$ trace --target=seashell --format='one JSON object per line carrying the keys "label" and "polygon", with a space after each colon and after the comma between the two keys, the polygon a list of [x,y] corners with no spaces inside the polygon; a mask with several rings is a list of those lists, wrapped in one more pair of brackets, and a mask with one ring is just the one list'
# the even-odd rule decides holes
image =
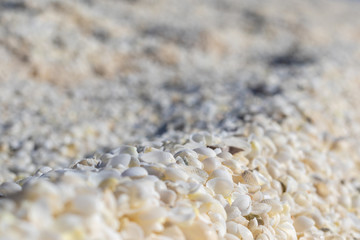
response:
{"label": "seashell", "polygon": [[48,172],[52,170],[52,168],[45,166],[40,168],[36,171],[35,175],[38,176],[39,176]]}
{"label": "seashell", "polygon": [[134,179],[138,178],[141,178],[148,175],[148,174],[145,168],[141,167],[133,167],[131,168],[130,168],[124,171],[121,176],[125,177],[136,178]]}
{"label": "seashell", "polygon": [[129,165],[131,158],[132,157],[128,154],[120,154],[111,158],[106,165],[107,166],[115,168],[116,167],[121,164],[122,166],[127,167]]}
{"label": "seashell", "polygon": [[247,170],[246,170],[242,173],[241,177],[242,176],[244,183],[245,183],[251,186],[255,186],[259,185],[257,180],[255,176],[251,171]]}
{"label": "seashell", "polygon": [[195,167],[201,169],[203,169],[203,164],[200,160],[191,158],[186,158],[187,162],[188,163],[184,165],[186,165]]}
{"label": "seashell", "polygon": [[138,167],[140,166],[140,162],[138,158],[133,156],[132,156],[130,161],[128,165],[128,167],[131,167],[129,168],[134,167]]}
{"label": "seashell", "polygon": [[164,172],[164,176],[166,180],[169,180],[174,182],[179,181],[187,181],[188,177],[188,174],[187,176],[186,172],[179,168],[167,167]]}
{"label": "seashell", "polygon": [[202,147],[193,149],[197,154],[202,155],[203,155],[203,157],[199,156],[199,159],[202,160],[205,158],[212,157],[216,157],[216,153],[210,148],[205,147]]}
{"label": "seashell", "polygon": [[224,178],[230,180],[228,181],[232,181],[232,175],[227,170],[219,168],[219,169],[214,170],[211,174],[210,173],[209,179],[218,178]]}
{"label": "seashell", "polygon": [[206,184],[206,188],[207,187],[212,190],[215,194],[220,194],[226,197],[233,191],[234,185],[233,187],[233,182],[226,178],[221,178],[217,177],[219,178],[214,178],[209,180]]}
{"label": "seashell", "polygon": [[247,155],[251,150],[251,147],[249,143],[245,140],[241,138],[235,137],[230,137],[223,140],[223,141],[226,146],[229,146],[229,153],[233,154],[233,155],[241,152],[243,155]]}
{"label": "seashell", "polygon": [[224,239],[227,240],[240,240],[238,237],[232,234],[228,233],[227,233],[224,235]]}
{"label": "seashell", "polygon": [[255,140],[253,140],[250,142],[251,150],[246,156],[251,159],[253,159],[259,156],[260,154],[261,156],[262,150],[262,146],[259,141]]}
{"label": "seashell", "polygon": [[212,202],[206,202],[202,204],[199,208],[200,213],[206,213],[210,212],[210,211],[214,213],[218,213],[225,219],[227,219],[227,215],[225,210],[223,206],[217,201],[215,200],[210,201]]}
{"label": "seashell", "polygon": [[196,217],[194,209],[192,207],[184,206],[175,206],[173,209],[172,207],[168,213],[168,219],[170,222],[177,223],[183,223],[190,222]]}
{"label": "seashell", "polygon": [[228,160],[232,159],[232,157],[233,157],[231,153],[224,151],[220,152],[222,153],[217,154],[218,157],[223,159]]}
{"label": "seashell", "polygon": [[89,216],[96,213],[97,212],[100,205],[98,203],[98,199],[95,197],[91,195],[79,195],[75,197],[75,198],[70,204],[70,211],[85,216]]}
{"label": "seashell", "polygon": [[184,159],[196,159],[198,158],[198,154],[194,151],[190,149],[185,149],[181,150],[175,153],[174,156],[175,158],[180,157]]}
{"label": "seashell", "polygon": [[167,205],[173,206],[177,197],[176,193],[174,191],[170,190],[162,190],[160,193],[160,200],[164,202],[165,204],[169,204]]}
{"label": "seashell", "polygon": [[124,145],[123,146],[119,146],[121,147],[115,149],[110,152],[115,155],[122,154],[128,154],[132,156],[137,157],[138,155],[137,148],[132,146]]}
{"label": "seashell", "polygon": [[298,216],[294,221],[294,226],[296,230],[297,233],[301,233],[309,229],[313,226],[315,225],[315,221],[310,218],[306,216]]}
{"label": "seashell", "polygon": [[208,215],[209,216],[212,223],[213,223],[213,227],[216,231],[217,232],[219,237],[223,238],[226,233],[226,222],[224,218],[218,213],[209,212]]}
{"label": "seashell", "polygon": [[192,166],[182,166],[181,168],[186,172],[191,179],[199,183],[204,184],[207,180],[209,175],[203,170]]}
{"label": "seashell", "polygon": [[128,239],[126,240],[135,239],[144,239],[144,232],[143,230],[137,223],[133,222],[129,222],[125,224],[123,224],[124,226],[121,231],[120,234],[122,239]]}
{"label": "seashell", "polygon": [[22,190],[22,187],[16,183],[12,182],[5,182],[0,185],[0,196],[7,196],[13,194]]}
{"label": "seashell", "polygon": [[283,222],[279,224],[278,225],[275,231],[276,231],[276,237],[280,236],[284,236],[280,238],[281,239],[297,240],[297,235],[294,226],[289,222]]}
{"label": "seashell", "polygon": [[272,215],[277,213],[281,213],[283,211],[283,207],[280,201],[273,199],[265,199],[260,202],[263,203],[267,204],[271,206],[271,211],[270,209],[269,214],[273,214]]}
{"label": "seashell", "polygon": [[215,157],[210,157],[212,158],[207,158],[202,162],[204,167],[203,169],[207,172],[210,173],[216,169],[220,166],[221,166],[221,163],[219,159]]}
{"label": "seashell", "polygon": [[257,215],[261,215],[262,214],[267,213],[271,210],[271,206],[265,203],[254,203],[252,206],[251,214]]}
{"label": "seashell", "polygon": [[237,207],[240,211],[242,216],[246,216],[251,213],[252,207],[251,205],[252,203],[250,196],[246,195],[239,195],[241,196],[237,196],[237,197],[234,201],[231,206]]}
{"label": "seashell", "polygon": [[163,234],[161,235],[169,238],[169,239],[178,240],[186,240],[186,239],[183,233],[179,227],[175,225],[169,227],[166,227],[164,230],[161,234]]}
{"label": "seashell", "polygon": [[235,173],[240,173],[242,169],[241,168],[241,163],[239,161],[233,160],[226,160],[222,162],[223,165],[229,168]]}
{"label": "seashell", "polygon": [[232,221],[228,221],[226,224],[227,228],[227,232],[234,235],[243,240],[254,240],[253,235],[249,229],[242,225],[234,222]]}
{"label": "seashell", "polygon": [[154,151],[145,153],[140,156],[140,159],[145,162],[150,163],[160,163],[166,165],[171,163],[175,163],[175,160],[171,153],[156,150]]}
{"label": "seashell", "polygon": [[218,236],[213,228],[204,222],[196,221],[195,223],[189,224],[180,225],[180,227],[185,236],[186,240],[217,240]]}

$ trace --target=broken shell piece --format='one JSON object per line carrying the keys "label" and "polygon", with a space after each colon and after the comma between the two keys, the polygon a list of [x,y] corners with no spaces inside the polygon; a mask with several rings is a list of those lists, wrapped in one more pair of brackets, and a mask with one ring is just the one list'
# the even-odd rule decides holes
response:
{"label": "broken shell piece", "polygon": [[300,216],[296,218],[294,222],[294,226],[296,230],[296,232],[301,233],[307,230],[313,226],[314,226],[315,222],[311,218],[304,216]]}
{"label": "broken shell piece", "polygon": [[154,151],[145,153],[140,157],[141,160],[148,163],[159,163],[164,164],[166,165],[171,163],[175,163],[175,160],[171,153],[155,150]]}
{"label": "broken shell piece", "polygon": [[216,178],[209,180],[206,184],[206,186],[210,189],[216,194],[220,194],[226,197],[233,191],[234,185],[233,187],[233,182],[229,180],[226,178]]}
{"label": "broken shell piece", "polygon": [[249,185],[254,186],[258,185],[258,182],[256,178],[252,172],[248,170],[246,170],[242,173],[241,177],[242,176],[244,183],[248,184]]}

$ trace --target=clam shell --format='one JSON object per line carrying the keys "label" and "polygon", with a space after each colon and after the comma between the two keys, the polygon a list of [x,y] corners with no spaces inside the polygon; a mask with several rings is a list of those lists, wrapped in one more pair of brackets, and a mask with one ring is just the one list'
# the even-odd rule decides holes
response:
{"label": "clam shell", "polygon": [[131,158],[132,157],[128,154],[120,154],[111,158],[106,165],[107,166],[115,168],[116,167],[119,165],[126,167],[129,165]]}
{"label": "clam shell", "polygon": [[206,183],[206,187],[207,187],[212,190],[215,194],[220,194],[226,197],[229,195],[230,195],[234,188],[234,186],[233,182],[226,178],[213,178],[215,179],[211,179]]}
{"label": "clam shell", "polygon": [[252,202],[250,196],[246,195],[239,195],[234,201],[231,206],[237,207],[240,211],[242,216],[246,216],[247,215],[251,212],[252,208],[251,203],[252,205]]}
{"label": "clam shell", "polygon": [[133,167],[131,168],[130,168],[124,171],[122,174],[123,177],[137,178],[141,178],[148,175],[148,173],[145,168],[141,167]]}
{"label": "clam shell", "polygon": [[294,224],[294,226],[296,230],[296,232],[301,233],[309,229],[313,226],[315,225],[315,221],[310,218],[306,216],[299,216],[295,219]]}
{"label": "clam shell", "polygon": [[265,203],[254,203],[252,207],[251,213],[255,215],[259,215],[269,212],[271,210],[271,206]]}
{"label": "clam shell", "polygon": [[204,170],[209,173],[213,172],[216,169],[221,166],[221,162],[219,158],[213,157],[209,158],[207,158],[202,162],[204,167]]}
{"label": "clam shell", "polygon": [[166,165],[171,163],[175,163],[175,160],[171,153],[155,150],[154,151],[145,153],[140,156],[140,159],[145,162],[150,163],[160,163]]}
{"label": "clam shell", "polygon": [[174,182],[179,181],[187,181],[188,177],[189,178],[185,171],[179,168],[167,167],[164,172],[164,176],[166,180],[169,180]]}

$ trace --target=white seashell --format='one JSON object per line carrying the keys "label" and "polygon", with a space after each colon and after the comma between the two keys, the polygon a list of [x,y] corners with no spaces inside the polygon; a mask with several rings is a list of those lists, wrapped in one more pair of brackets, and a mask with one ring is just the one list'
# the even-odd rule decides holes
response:
{"label": "white seashell", "polygon": [[251,214],[257,215],[261,215],[262,214],[267,213],[271,210],[271,206],[265,203],[254,203],[252,207]]}
{"label": "white seashell", "polygon": [[208,215],[210,218],[210,219],[214,225],[213,226],[215,227],[213,227],[221,238],[223,238],[226,233],[226,222],[224,218],[218,213],[209,212]]}
{"label": "white seashell", "polygon": [[132,157],[128,154],[120,154],[111,158],[106,165],[107,166],[115,168],[116,167],[121,164],[122,166],[127,167],[129,165],[131,158]]}
{"label": "white seashell", "polygon": [[241,196],[237,196],[237,197],[234,201],[231,206],[237,207],[240,211],[242,216],[246,216],[251,213],[252,208],[251,204],[252,202],[250,196],[246,195],[239,195]]}
{"label": "white seashell", "polygon": [[140,166],[140,162],[138,158],[133,156],[132,156],[130,161],[128,165],[128,167],[131,167],[129,168],[134,167],[138,167]]}
{"label": "white seashell", "polygon": [[140,178],[141,178],[148,175],[148,174],[145,168],[141,167],[133,167],[131,168],[130,168],[124,171],[122,174],[123,177]]}
{"label": "white seashell", "polygon": [[166,165],[171,163],[175,163],[175,160],[171,153],[156,150],[154,151],[145,153],[139,158],[143,161],[149,163],[159,163],[164,164]]}
{"label": "white seashell", "polygon": [[217,236],[216,231],[207,224],[203,222],[197,221],[193,222],[195,223],[189,224],[189,223],[182,225],[180,225],[180,227],[185,236],[187,240],[217,240],[218,238],[218,234]]}
{"label": "white seashell", "polygon": [[162,165],[150,164],[152,165],[147,165],[141,166],[146,169],[149,175],[153,175],[156,176],[161,179],[164,177],[165,167]]}
{"label": "white seashell", "polygon": [[205,147],[201,147],[199,148],[195,148],[194,151],[200,155],[203,155],[207,157],[216,157],[216,153],[210,148]]}
{"label": "white seashell", "polygon": [[254,239],[252,234],[250,230],[244,226],[240,224],[236,223],[232,221],[228,221],[226,224],[227,228],[227,232],[236,236],[243,240],[252,240]]}
{"label": "white seashell", "polygon": [[277,238],[279,234],[280,235],[285,236],[279,239],[284,239],[295,240],[297,239],[297,235],[294,226],[289,222],[285,222],[278,224],[278,225],[275,231],[277,236],[276,236]]}
{"label": "white seashell", "polygon": [[170,209],[170,210],[168,213],[168,220],[171,222],[176,223],[180,223],[191,222],[196,216],[194,211],[193,208],[185,206],[177,206],[175,207]]}
{"label": "white seashell", "polygon": [[271,211],[270,209],[269,214],[274,214],[279,213],[283,211],[283,207],[280,201],[273,199],[264,199],[266,200],[262,200],[261,203],[265,203],[271,206]]}
{"label": "white seashell", "polygon": [[223,165],[229,168],[235,173],[239,174],[242,171],[241,166],[242,166],[240,162],[235,160],[226,160],[222,162]]}
{"label": "white seashell", "polygon": [[174,182],[179,181],[187,181],[188,177],[188,174],[187,176],[186,172],[179,168],[167,167],[164,172],[164,176],[166,180],[169,180]]}
{"label": "white seashell", "polygon": [[251,186],[255,186],[259,185],[257,180],[255,176],[251,171],[247,170],[246,170],[242,173],[241,177],[242,176],[244,183],[245,183]]}
{"label": "white seashell", "polygon": [[124,145],[118,148],[111,151],[111,153],[115,155],[122,154],[128,154],[132,156],[137,157],[138,155],[137,148],[132,146]]}
{"label": "white seashell", "polygon": [[200,213],[209,213],[210,211],[214,213],[218,213],[225,219],[227,219],[227,215],[225,210],[223,206],[217,201],[215,200],[210,201],[212,202],[206,202],[202,204],[199,208]]}
{"label": "white seashell", "polygon": [[167,205],[173,206],[177,197],[176,193],[174,191],[170,190],[162,190],[160,193],[160,200],[164,202],[165,204],[169,204]]}
{"label": "white seashell", "polygon": [[226,178],[212,178],[214,179],[210,179],[206,184],[206,188],[207,187],[212,190],[215,194],[220,194],[226,197],[233,191],[234,186],[233,182]]}
{"label": "white seashell", "polygon": [[228,152],[224,151],[216,155],[218,156],[218,157],[223,159],[228,160],[232,159],[232,154]]}
{"label": "white seashell", "polygon": [[251,150],[251,146],[250,145],[246,140],[236,137],[230,137],[223,140],[223,141],[225,145],[230,147],[229,152],[232,154],[236,154],[241,152],[243,155],[247,155]]}
{"label": "white seashell", "polygon": [[174,156],[175,158],[180,157],[184,159],[186,158],[188,159],[192,158],[190,159],[196,159],[198,158],[198,154],[194,151],[190,149],[185,149],[181,150],[175,153]]}
{"label": "white seashell", "polygon": [[212,158],[207,158],[202,162],[204,167],[204,170],[209,173],[210,173],[216,169],[220,166],[221,166],[221,163],[219,159],[215,157],[210,157]]}
{"label": "white seashell", "polygon": [[95,197],[91,195],[79,195],[81,196],[76,196],[74,200],[72,201],[70,205],[70,209],[71,211],[79,214],[85,216],[89,216],[96,213],[98,210],[100,205],[98,203],[98,199]]}
{"label": "white seashell", "polygon": [[5,182],[0,185],[0,196],[7,196],[15,193],[21,191],[22,187],[16,183],[12,182]]}
{"label": "white seashell", "polygon": [[204,170],[191,166],[181,166],[181,170],[182,168],[188,175],[191,179],[192,181],[196,181],[198,183],[205,184],[209,176]]}
{"label": "white seashell", "polygon": [[167,226],[164,230],[161,234],[161,235],[170,238],[168,239],[179,240],[186,240],[186,239],[183,233],[179,227],[175,225],[172,226],[168,227]]}
{"label": "white seashell", "polygon": [[294,222],[294,226],[296,230],[297,233],[301,233],[307,230],[316,224],[315,223],[311,218],[304,216],[300,216],[296,218]]}
{"label": "white seashell", "polygon": [[226,233],[224,237],[225,240],[240,240],[238,237],[232,234],[228,233]]}
{"label": "white seashell", "polygon": [[219,169],[214,170],[211,174],[210,173],[209,179],[218,178],[225,178],[229,180],[230,181],[232,181],[232,175],[227,170],[219,168]]}

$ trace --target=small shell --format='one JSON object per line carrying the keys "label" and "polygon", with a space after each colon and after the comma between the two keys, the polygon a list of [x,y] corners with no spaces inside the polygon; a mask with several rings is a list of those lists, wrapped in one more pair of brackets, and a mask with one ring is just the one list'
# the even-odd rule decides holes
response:
{"label": "small shell", "polygon": [[203,170],[192,166],[182,166],[181,168],[185,171],[192,180],[202,184],[205,184],[209,176],[206,171]]}
{"label": "small shell", "polygon": [[204,203],[201,205],[199,209],[200,213],[207,213],[211,211],[211,212],[218,213],[225,219],[227,219],[227,214],[224,208],[218,201],[214,200],[213,201]]}
{"label": "small shell", "polygon": [[164,190],[160,192],[160,196],[161,202],[162,200],[165,204],[169,204],[170,206],[174,205],[175,201],[177,196],[175,192],[171,190]]}
{"label": "small shell", "polygon": [[132,146],[124,145],[120,147],[111,151],[112,154],[117,155],[121,153],[124,154],[128,154],[132,156],[137,157],[138,155],[137,148]]}
{"label": "small shell", "polygon": [[223,140],[223,141],[225,145],[230,147],[229,152],[232,154],[236,154],[240,152],[241,152],[245,155],[249,153],[251,151],[251,147],[249,143],[245,140],[237,137],[230,137],[228,138]]}
{"label": "small shell", "polygon": [[311,218],[304,216],[300,216],[296,218],[294,222],[294,226],[296,230],[296,232],[300,233],[305,231],[312,227],[316,223]]}
{"label": "small shell", "polygon": [[273,199],[266,199],[262,201],[261,202],[261,203],[265,203],[271,206],[270,214],[274,214],[282,212],[283,208],[283,207],[280,201]]}
{"label": "small shell", "polygon": [[243,240],[252,240],[254,239],[252,234],[250,230],[244,226],[240,224],[236,223],[232,221],[229,221],[226,223],[227,227],[227,232],[236,236]]}
{"label": "small shell", "polygon": [[164,176],[166,180],[169,180],[174,182],[179,181],[187,181],[188,177],[188,175],[183,170],[179,168],[168,167],[165,169]]}
{"label": "small shell", "polygon": [[167,152],[159,151],[155,150],[155,151],[145,153],[139,158],[143,161],[149,163],[159,163],[164,164],[166,165],[171,163],[175,163],[175,160],[171,153]]}
{"label": "small shell", "polygon": [[220,168],[215,170],[210,174],[209,179],[218,178],[225,178],[231,181],[232,181],[232,175],[229,173],[230,172],[224,169],[220,169]]}
{"label": "small shell", "polygon": [[252,209],[251,204],[252,202],[250,196],[246,195],[240,195],[242,196],[238,196],[234,201],[231,206],[234,206],[238,208],[241,212],[242,217],[243,216],[247,216],[250,213]]}
{"label": "small shell", "polygon": [[259,215],[269,212],[271,210],[271,206],[265,203],[254,203],[252,209],[251,213],[255,215]]}
{"label": "small shell", "polygon": [[129,165],[131,158],[132,157],[128,154],[119,154],[110,159],[106,165],[107,166],[115,168],[116,167],[121,164],[122,165],[125,167],[127,167]]}
{"label": "small shell", "polygon": [[224,151],[216,155],[219,156],[217,157],[227,160],[232,159],[232,154],[228,152]]}
{"label": "small shell", "polygon": [[220,194],[226,197],[233,191],[234,186],[233,182],[229,180],[226,178],[216,178],[209,180],[206,184],[206,185],[209,189],[213,190],[215,194]]}
{"label": "small shell", "polygon": [[210,157],[212,158],[205,158],[207,159],[203,160],[204,170],[209,173],[213,172],[216,169],[220,166],[221,166],[221,163],[219,159],[215,157]]}
{"label": "small shell", "polygon": [[240,173],[241,169],[241,163],[239,161],[233,160],[226,160],[222,162],[223,165],[229,168],[235,173]]}
{"label": "small shell", "polygon": [[22,187],[19,185],[13,182],[5,182],[0,185],[0,195],[7,196],[15,193],[21,191]]}
{"label": "small shell", "polygon": [[197,221],[195,223],[189,224],[180,225],[180,227],[185,236],[187,240],[217,240],[218,238],[218,234],[217,236],[216,231],[207,224],[203,222]]}
{"label": "small shell", "polygon": [[145,168],[141,167],[132,167],[134,168],[130,168],[124,171],[122,174],[123,177],[140,178],[141,178],[148,175],[148,174]]}
{"label": "small shell", "polygon": [[256,178],[252,172],[248,170],[246,170],[242,173],[242,177],[244,181],[244,183],[245,183],[249,185],[258,185],[258,182]]}
{"label": "small shell", "polygon": [[[200,155],[203,155],[205,157],[216,157],[216,153],[211,148],[203,147],[199,147],[201,148],[197,148],[193,150]],[[201,158],[199,155],[199,159],[201,160]]]}

